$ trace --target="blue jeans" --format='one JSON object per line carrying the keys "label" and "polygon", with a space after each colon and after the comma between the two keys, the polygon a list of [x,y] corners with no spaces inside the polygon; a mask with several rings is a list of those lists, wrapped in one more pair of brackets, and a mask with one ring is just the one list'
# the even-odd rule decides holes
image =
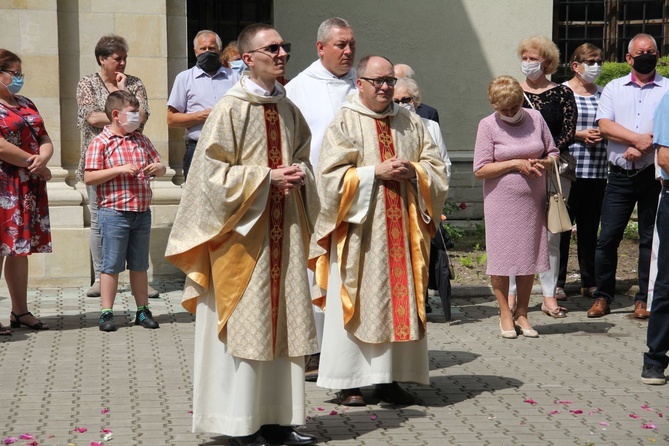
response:
{"label": "blue jeans", "polygon": [[597,242],[595,256],[595,276],[597,291],[593,294],[597,298],[604,297],[608,303],[613,302],[615,291],[615,278],[617,266],[617,251],[634,208],[637,204],[638,216],[639,244],[638,273],[639,291],[635,296],[635,300],[646,301],[647,297],[652,241],[659,193],[661,188],[660,183],[656,180],[653,166],[652,165],[632,176],[612,168],[609,173],[608,180],[602,204],[601,221],[601,230]]}
{"label": "blue jeans", "polygon": [[647,332],[647,340],[648,352],[644,353],[644,364],[654,365],[666,369],[669,364],[669,358],[666,354],[669,350],[669,275],[666,271],[669,271],[669,188],[663,187],[661,194],[660,202],[657,213],[656,225],[658,233],[659,243],[657,264],[658,272],[654,287],[653,298]]}
{"label": "blue jeans", "polygon": [[126,262],[128,269],[132,271],[148,271],[151,222],[151,211],[137,212],[118,211],[110,208],[100,207],[98,211],[99,224],[102,241],[102,251],[101,272],[107,274],[117,274],[125,270]]}
{"label": "blue jeans", "polygon": [[198,141],[187,139],[185,142],[186,148],[183,159],[183,168],[184,180],[186,180],[190,167],[194,153]]}

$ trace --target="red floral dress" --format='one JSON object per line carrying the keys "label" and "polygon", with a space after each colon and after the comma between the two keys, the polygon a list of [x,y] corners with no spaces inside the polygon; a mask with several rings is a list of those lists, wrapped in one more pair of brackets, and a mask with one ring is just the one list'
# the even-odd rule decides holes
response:
{"label": "red floral dress", "polygon": [[[0,160],[0,256],[24,256],[34,253],[46,253],[52,251],[46,182],[37,175],[32,175],[27,168],[22,168]],[[38,138],[47,134],[43,120],[33,102],[22,96],[14,96],[20,106],[14,108],[0,103],[0,137],[24,150],[28,156],[39,153]]]}

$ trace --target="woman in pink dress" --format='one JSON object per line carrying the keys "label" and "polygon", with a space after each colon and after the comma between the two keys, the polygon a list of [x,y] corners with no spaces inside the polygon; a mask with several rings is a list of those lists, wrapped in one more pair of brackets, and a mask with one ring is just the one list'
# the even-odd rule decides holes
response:
{"label": "woman in pink dress", "polygon": [[[488,90],[489,100],[495,112],[480,121],[475,148],[473,168],[476,178],[484,180],[483,189],[487,256],[487,274],[491,276],[491,283],[500,308],[500,327],[502,338],[517,338],[517,331],[527,337],[537,337],[538,333],[531,327],[527,317],[528,306],[535,273],[549,270],[549,264],[546,225],[546,181],[544,175],[558,153],[547,125],[538,111],[522,108],[523,90],[517,80],[509,76],[499,76],[490,83]],[[515,274],[517,283],[517,296],[515,312],[510,308],[508,300],[509,278]]]}
{"label": "woman in pink dress", "polygon": [[[50,226],[46,183],[52,176],[46,165],[53,153],[53,145],[45,129],[43,120],[32,101],[17,94],[23,85],[23,76],[20,57],[8,50],[0,49],[0,271],[4,262],[4,274],[11,299],[11,313],[10,322],[12,329],[24,325],[35,330],[45,330],[50,328],[31,314],[27,307],[28,257],[31,253],[51,253]],[[0,325],[0,335],[12,334],[7,327]]]}

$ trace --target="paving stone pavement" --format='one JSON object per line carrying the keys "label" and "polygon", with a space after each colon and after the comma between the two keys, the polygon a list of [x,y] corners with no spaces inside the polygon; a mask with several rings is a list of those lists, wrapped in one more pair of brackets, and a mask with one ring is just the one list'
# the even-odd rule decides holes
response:
{"label": "paving stone pavement", "polygon": [[[333,403],[334,393],[307,382],[306,402],[308,419],[304,431],[318,436],[325,445],[669,445],[669,386],[645,386],[639,381],[647,322],[630,319],[633,302],[631,296],[618,296],[610,316],[592,320],[585,316],[591,300],[574,295],[564,305],[573,311],[564,319],[551,319],[539,312],[540,296],[532,296],[530,320],[541,335],[538,339],[503,340],[499,334],[496,304],[491,296],[478,297],[472,289],[456,288],[452,323],[445,323],[438,303],[432,298],[435,311],[428,319],[431,386],[405,385],[421,404],[399,407],[378,405],[371,397],[371,389],[362,389],[371,405],[363,408],[345,408]],[[39,333],[24,328],[14,330],[13,337],[0,337],[0,444],[15,436],[17,445],[93,445],[208,445],[227,444],[225,437],[191,433],[191,381],[194,321],[180,306],[181,283],[153,284],[162,291],[161,298],[151,300],[152,311],[162,328],[150,331],[133,325],[135,307],[129,289],[122,288],[114,308],[119,332],[103,333],[98,330],[99,299],[85,297],[85,288],[43,288],[29,291],[30,309],[53,329]],[[10,308],[7,290],[0,287],[0,321],[7,326]],[[112,438],[104,441],[105,429],[111,429]],[[18,438],[29,432],[36,440]]]}

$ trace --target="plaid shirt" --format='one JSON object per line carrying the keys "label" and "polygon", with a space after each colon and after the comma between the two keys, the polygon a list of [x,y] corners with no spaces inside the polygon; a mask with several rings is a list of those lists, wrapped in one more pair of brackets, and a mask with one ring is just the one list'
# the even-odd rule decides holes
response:
{"label": "plaid shirt", "polygon": [[[587,145],[582,141],[577,141],[575,138],[569,146],[569,151],[575,158],[577,162],[576,173],[576,178],[593,179],[606,179],[608,174],[607,151],[607,141],[603,140],[599,143],[595,145]],[[574,94],[578,110],[578,115],[576,127],[576,131],[592,128],[598,128],[596,121],[596,116],[598,104],[602,93],[602,87],[598,87],[597,92],[590,96],[582,96],[575,93]],[[566,81],[564,84],[569,85]]]}
{"label": "plaid shirt", "polygon": [[148,177],[144,176],[142,169],[151,163],[160,162],[160,156],[148,138],[138,131],[123,136],[112,133],[108,124],[100,134],[93,139],[86,153],[85,166],[86,171],[102,170],[131,163],[137,166],[141,172],[137,175],[121,174],[110,180],[97,186],[98,205],[120,211],[142,212],[149,209],[152,194]]}

